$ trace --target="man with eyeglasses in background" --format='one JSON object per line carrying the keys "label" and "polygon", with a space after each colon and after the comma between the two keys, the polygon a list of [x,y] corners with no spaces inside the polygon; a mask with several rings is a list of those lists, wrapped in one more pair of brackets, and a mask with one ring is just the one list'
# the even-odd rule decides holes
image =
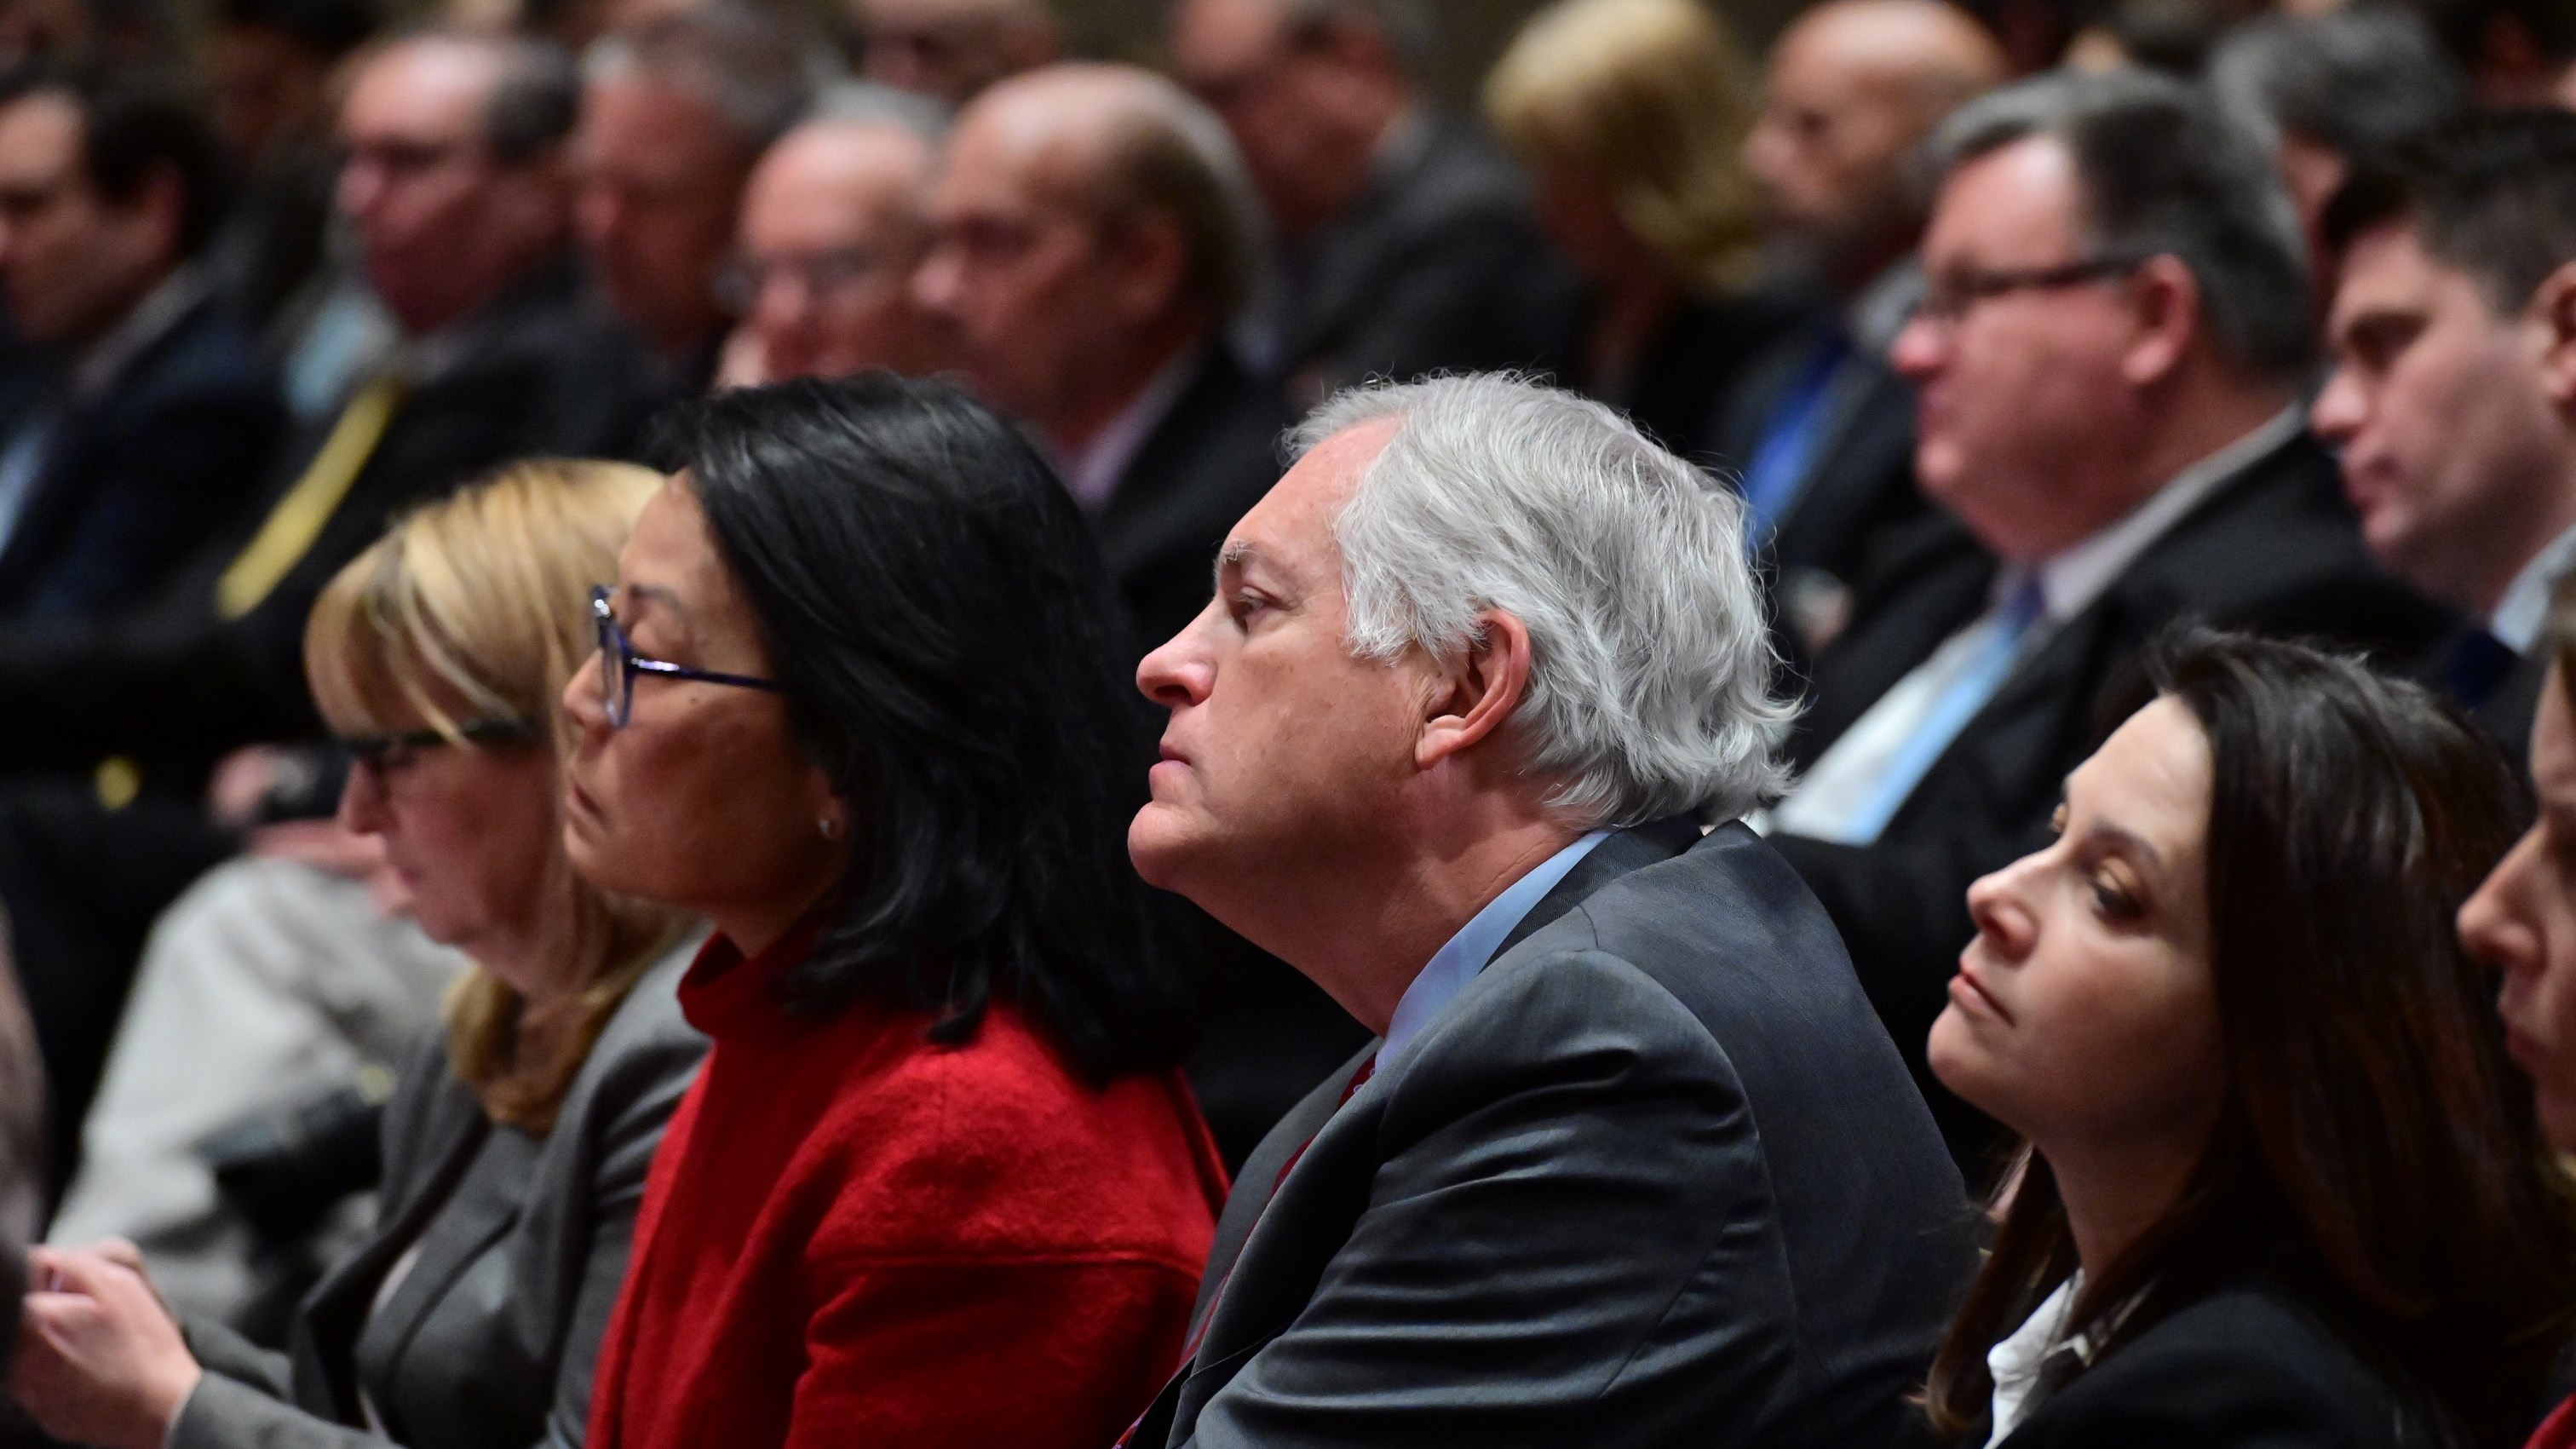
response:
{"label": "man with eyeglasses in background", "polygon": [[927,198],[941,126],[935,104],[880,87],[863,84],[835,88],[818,103],[816,116],[779,139],[761,159],[745,191],[736,257],[720,277],[720,295],[741,319],[718,380],[735,386],[801,377],[838,378],[879,366],[914,376],[934,374],[958,360],[954,328],[914,303],[908,282],[929,241]]}
{"label": "man with eyeglasses in background", "polygon": [[2446,618],[2371,562],[2329,456],[2306,432],[2298,401],[2314,347],[2304,244],[2295,214],[2266,150],[2185,85],[2139,74],[2064,75],[2028,82],[1970,103],[1934,134],[1933,161],[1943,179],[1923,251],[1929,293],[1892,348],[1892,363],[1919,388],[1917,470],[1923,488],[1949,510],[1898,541],[1861,583],[1850,629],[1818,659],[1809,711],[1790,752],[1804,780],[1770,815],[1771,837],[1833,914],[1865,986],[1971,1179],[1992,1181],[1997,1130],[1924,1071],[1924,1040],[1972,927],[1963,896],[1974,879],[2044,844],[2064,776],[2089,751],[2096,699],[2143,641],[2180,618],[2413,653],[2441,634]]}

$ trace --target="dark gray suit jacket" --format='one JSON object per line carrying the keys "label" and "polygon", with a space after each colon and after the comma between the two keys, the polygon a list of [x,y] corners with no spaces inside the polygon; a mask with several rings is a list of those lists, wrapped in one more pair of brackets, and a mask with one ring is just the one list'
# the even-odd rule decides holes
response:
{"label": "dark gray suit jacket", "polygon": [[[1701,837],[1689,821],[1667,821],[1606,840],[1527,916],[1498,956],[1415,1041],[1390,1077],[1373,1080],[1336,1113],[1347,1072],[1327,1080],[1254,1153],[1222,1218],[1202,1291],[1199,1353],[1130,1442],[1219,1449],[1318,1446],[1873,1446],[1891,1442],[1975,1258],[1972,1211],[1922,1101],[1869,1007],[1825,915],[1783,861],[1741,824]],[[1313,1141],[1283,1181],[1280,1168],[1310,1133]]]}
{"label": "dark gray suit jacket", "polygon": [[[300,1310],[290,1356],[264,1352],[222,1329],[190,1324],[188,1338],[207,1373],[173,1429],[171,1449],[355,1449],[389,1442],[366,1430],[359,1385],[383,1416],[392,1441],[416,1449],[487,1449],[581,1445],[586,1430],[594,1357],[624,1276],[631,1232],[653,1152],[707,1045],[682,1017],[674,992],[695,951],[695,938],[650,967],[600,1035],[545,1139],[488,1123],[476,1099],[447,1067],[443,1032],[422,1042],[387,1113],[381,1223],[375,1237],[318,1283]],[[369,1311],[390,1269],[416,1241],[420,1255],[379,1312]]]}

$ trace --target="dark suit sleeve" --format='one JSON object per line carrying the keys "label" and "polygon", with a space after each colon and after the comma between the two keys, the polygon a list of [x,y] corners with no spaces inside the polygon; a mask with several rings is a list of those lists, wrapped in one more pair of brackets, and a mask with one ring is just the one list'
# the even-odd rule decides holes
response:
{"label": "dark suit sleeve", "polygon": [[1509,213],[1488,210],[1413,238],[1405,254],[1370,291],[1383,300],[1326,345],[1325,371],[1317,380],[1332,389],[1381,376],[1405,381],[1435,370],[1478,371],[1513,368],[1559,371],[1570,365],[1580,308],[1578,287],[1525,219]]}
{"label": "dark suit sleeve", "polygon": [[275,402],[255,394],[190,398],[135,420],[131,430],[94,466],[104,493],[69,536],[26,605],[27,615],[60,617],[129,607],[143,590],[156,586],[218,527],[260,480],[276,442],[279,416]]}
{"label": "dark suit sleeve", "polygon": [[1739,1084],[1719,1047],[1681,1005],[1633,965],[1603,952],[1552,955],[1479,987],[1472,1013],[1455,1011],[1414,1044],[1388,1090],[1379,1136],[1383,1149],[1364,1210],[1293,1323],[1258,1349],[1198,1414],[1192,1443],[1212,1449],[1373,1444],[1584,1444],[1594,1449],[1669,1444],[1714,1403],[1761,1403],[1785,1371],[1791,1308],[1785,1263],[1756,1134]]}

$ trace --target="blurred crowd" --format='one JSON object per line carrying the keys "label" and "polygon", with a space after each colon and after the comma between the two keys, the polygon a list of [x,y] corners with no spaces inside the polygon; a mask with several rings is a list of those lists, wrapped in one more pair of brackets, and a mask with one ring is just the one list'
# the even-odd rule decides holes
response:
{"label": "blurred crowd", "polygon": [[[1747,651],[1781,700],[1777,773],[1733,802],[1838,934],[1866,1008],[1930,1119],[1885,1127],[1887,1219],[2001,1187],[1992,1252],[2105,1341],[2128,1331],[2029,1207],[2080,1176],[2045,1150],[2055,1095],[2117,1097],[2102,1080],[1997,1086],[1957,1028],[1959,953],[2013,937],[2019,872],[2057,850],[2112,698],[2149,668],[2225,751],[2288,747],[2226,712],[2449,699],[2513,768],[2496,797],[2521,810],[2552,657],[2551,591],[2576,571],[2576,8],[2550,0],[1817,0],[1758,52],[1703,0],[1554,0],[1526,19],[1464,109],[1429,84],[1449,42],[1422,0],[1174,0],[1148,66],[1076,57],[1045,0],[471,0],[399,15],[368,0],[218,0],[202,15],[125,0],[0,0],[0,903],[41,1091],[0,1080],[0,1155],[25,1169],[0,1224],[65,1247],[115,1240],[206,1361],[310,1345],[325,1309],[330,1414],[406,1443],[583,1442],[732,1440],[654,1397],[699,1347],[650,1305],[757,1324],[709,1275],[755,1249],[655,1261],[612,1326],[624,1241],[589,1293],[547,1285],[537,1355],[418,1305],[452,1366],[384,1404],[381,1323],[422,1278],[420,1223],[479,1192],[572,1192],[601,1167],[433,1146],[452,1125],[639,1133],[620,1221],[705,1043],[688,1153],[777,1132],[937,1135],[902,1112],[836,1117],[847,1083],[765,1098],[870,1045],[737,1047],[677,981],[700,946],[767,960],[708,882],[776,866],[788,941],[820,878],[708,823],[766,800],[848,861],[847,780],[894,769],[959,813],[989,781],[932,749],[992,732],[1039,819],[1094,823],[1085,763],[1021,719],[1039,696],[954,687],[952,666],[1063,684],[1094,659],[1184,713],[1217,669],[1188,650],[1245,569],[1242,519],[1329,450],[1368,387],[1504,373],[1608,406],[1511,433],[1504,400],[1478,426],[1568,457],[1612,417],[1740,502],[1745,599],[1656,594],[1682,554],[1591,555],[1585,569],[1664,613],[1560,709],[1628,718],[1605,682],[1661,646]],[[1406,1018],[1372,1019],[1286,906],[1235,898],[1178,869],[1115,921],[1069,907],[1043,930],[1169,940],[1186,982],[1103,977],[1034,1008],[1004,957],[922,994],[1026,1035],[1118,1087],[1064,1134],[1120,1143],[1124,1190],[1184,1203],[1191,1227],[1131,1251],[1198,1273],[1230,1181],[1283,1192],[1301,1158],[1273,1145]],[[390,782],[447,749],[618,733],[658,675],[784,695],[805,755],[686,735],[667,820],[707,839],[680,865],[555,840],[556,763],[406,835]],[[2002,1399],[2008,1333],[2047,1310],[1982,1278],[1938,1363],[1929,1357],[1973,1262],[1880,1264],[1920,1323],[1876,1362],[1953,1438]],[[825,516],[765,491],[793,447],[871,480],[974,467],[1060,492],[930,524],[898,480],[876,513]],[[1090,1284],[1164,1360],[1083,1411],[1114,1432],[1200,1344],[1218,1303],[1121,1280]],[[706,597],[636,585],[638,553],[698,579],[653,490],[677,467],[764,666],[728,665]],[[772,676],[790,638],[864,612],[919,637],[862,670]],[[2516,1339],[2516,1403],[2425,1443],[2520,1443],[2558,1379]],[[858,891],[876,923],[987,910],[915,880]],[[2502,1189],[2461,1214],[2501,1247],[2563,1249]],[[1710,805],[1630,782],[1583,807],[1623,828]],[[2178,623],[2329,644],[2379,673],[2242,641],[2175,645]],[[1201,1443],[1505,1442],[1260,1429],[1255,1415]],[[254,1443],[263,1414],[199,1392],[195,1443]],[[610,1046],[661,1073],[619,1098],[577,1071]],[[703,1226],[731,1209],[710,1200],[656,1176],[653,1214]],[[1690,640],[1691,610],[1749,609],[1758,640]],[[719,1175],[796,1182],[791,1152],[747,1146]],[[650,653],[658,607],[698,618],[697,652]],[[584,962],[559,994],[509,973],[516,955]],[[990,838],[903,835],[971,876]],[[2420,1221],[2399,1215],[2326,1252],[2365,1258]],[[2452,883],[2432,948],[2512,830]],[[1427,538],[1501,502],[1377,524]],[[2507,1380],[2429,1375],[2451,1409]],[[1876,1442],[1865,1417],[1778,1443]],[[2499,1118],[2476,1152],[2511,1154],[2533,1129]],[[2410,1072],[2457,1047],[2425,1038],[2390,1048]],[[2260,901],[2210,909],[2259,939]],[[485,1238],[537,1221],[512,1197]],[[567,684],[607,713],[565,721]],[[1513,546],[1572,548],[1544,522]]]}

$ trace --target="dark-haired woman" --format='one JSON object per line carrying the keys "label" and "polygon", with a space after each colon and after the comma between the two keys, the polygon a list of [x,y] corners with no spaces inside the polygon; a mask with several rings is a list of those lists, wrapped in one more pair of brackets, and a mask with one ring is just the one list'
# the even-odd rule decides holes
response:
{"label": "dark-haired woman", "polygon": [[1177,1359],[1224,1185],[1177,1066],[1187,1042],[1188,994],[1122,846],[1152,748],[1122,677],[1117,614],[1076,508],[1018,433],[950,387],[878,376],[727,393],[704,407],[684,443],[685,467],[646,509],[601,606],[601,650],[565,692],[585,738],[571,769],[567,834],[576,865],[601,885],[690,907],[720,932],[681,987],[683,1009],[716,1043],[654,1166],[626,1291],[602,1354],[591,1432],[594,1449],[876,1444],[1101,1449],[1145,1406]]}
{"label": "dark-haired woman", "polygon": [[2576,1235],[2526,1095],[2510,1077],[2486,981],[2451,932],[2452,914],[2514,837],[2517,794],[2504,764],[2463,722],[2416,689],[2296,645],[2201,633],[2169,641],[2151,655],[2155,692],[2070,779],[2057,843],[1977,883],[1969,902],[1978,927],[1929,1042],[1942,1081],[2030,1142],[1991,1256],[1936,1363],[1928,1399],[1935,1422],[1960,1443],[2011,1446],[2503,1446],[2521,1442],[2575,1297]]}

